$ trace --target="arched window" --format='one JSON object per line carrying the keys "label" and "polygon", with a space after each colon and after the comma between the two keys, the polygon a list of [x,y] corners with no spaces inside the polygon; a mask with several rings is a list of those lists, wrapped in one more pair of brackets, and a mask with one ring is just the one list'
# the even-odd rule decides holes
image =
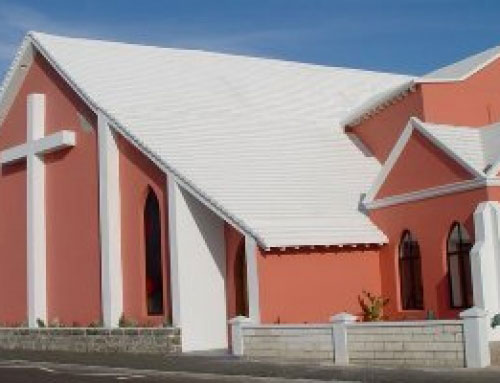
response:
{"label": "arched window", "polygon": [[236,315],[247,316],[249,315],[248,306],[247,278],[246,262],[245,249],[245,239],[243,238],[240,242],[237,250],[236,257],[234,265],[235,283],[235,297]]}
{"label": "arched window", "polygon": [[405,310],[419,310],[423,309],[423,292],[421,272],[421,261],[419,244],[414,236],[409,231],[405,231],[402,236],[402,237],[399,249],[399,268],[400,274],[401,296],[402,308]]}
{"label": "arched window", "polygon": [[473,306],[473,293],[471,275],[470,256],[470,252],[472,245],[470,238],[465,228],[460,223],[454,223],[451,228],[448,238],[447,245],[447,253],[448,273],[450,296],[450,304],[452,308],[466,308]]}
{"label": "arched window", "polygon": [[163,300],[163,271],[161,251],[161,227],[159,203],[157,198],[153,190],[149,189],[148,195],[145,203],[144,212],[144,223],[146,274],[146,289],[147,309],[148,315],[160,315],[164,313]]}

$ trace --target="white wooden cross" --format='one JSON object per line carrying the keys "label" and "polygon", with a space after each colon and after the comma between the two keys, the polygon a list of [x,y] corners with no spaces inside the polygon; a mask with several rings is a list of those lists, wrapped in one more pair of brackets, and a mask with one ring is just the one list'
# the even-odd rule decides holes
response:
{"label": "white wooden cross", "polygon": [[26,158],[27,164],[27,258],[28,300],[28,321],[30,327],[36,327],[38,318],[46,323],[47,319],[46,290],[46,238],[45,215],[45,169],[43,156],[48,153],[75,146],[76,138],[74,131],[63,130],[45,137],[45,94],[29,94],[27,101],[27,142],[0,152],[0,164],[4,166],[22,160]]}

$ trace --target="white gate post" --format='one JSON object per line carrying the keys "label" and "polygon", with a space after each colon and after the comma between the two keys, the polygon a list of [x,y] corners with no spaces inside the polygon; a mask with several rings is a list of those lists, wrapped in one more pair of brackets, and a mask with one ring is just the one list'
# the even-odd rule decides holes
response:
{"label": "white gate post", "polygon": [[337,365],[348,365],[349,363],[348,343],[347,334],[347,326],[357,321],[357,317],[352,315],[348,313],[343,312],[335,315],[330,318],[330,322],[333,324],[333,337],[334,353],[335,357],[334,362]]}
{"label": "white gate post", "polygon": [[463,321],[465,350],[466,368],[480,368],[489,366],[491,362],[490,357],[488,330],[489,325],[488,314],[485,310],[477,307],[473,307],[459,314]]}
{"label": "white gate post", "polygon": [[236,356],[240,356],[244,355],[244,346],[243,327],[247,324],[253,323],[251,319],[243,316],[238,316],[228,321],[231,326],[232,346],[232,354]]}

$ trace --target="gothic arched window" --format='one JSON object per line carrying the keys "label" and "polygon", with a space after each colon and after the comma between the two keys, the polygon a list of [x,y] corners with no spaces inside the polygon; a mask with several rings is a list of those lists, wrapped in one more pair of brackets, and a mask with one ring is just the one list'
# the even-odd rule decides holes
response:
{"label": "gothic arched window", "polygon": [[421,261],[419,244],[415,237],[412,235],[410,231],[405,231],[402,236],[399,249],[399,265],[401,292],[401,301],[403,310],[419,310],[423,309],[423,292],[421,270]]}
{"label": "gothic arched window", "polygon": [[473,306],[473,294],[471,274],[470,255],[470,251],[472,247],[472,243],[469,235],[463,225],[456,222],[452,225],[448,238],[447,245],[447,255],[448,273],[450,297],[450,304],[452,308],[466,308]]}
{"label": "gothic arched window", "polygon": [[146,289],[147,309],[148,315],[160,315],[164,313],[163,284],[163,271],[161,249],[161,221],[159,203],[157,198],[153,190],[149,189],[148,195],[145,203],[144,212],[145,259],[146,268]]}

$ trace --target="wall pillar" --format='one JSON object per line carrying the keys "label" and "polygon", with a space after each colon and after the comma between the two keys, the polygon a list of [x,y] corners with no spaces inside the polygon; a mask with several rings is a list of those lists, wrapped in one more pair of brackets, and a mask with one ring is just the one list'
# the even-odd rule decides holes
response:
{"label": "wall pillar", "polygon": [[463,320],[464,332],[465,353],[466,367],[469,368],[481,368],[489,366],[491,362],[490,355],[490,350],[488,337],[489,323],[488,315],[486,311],[477,307],[473,307],[459,314]]}
{"label": "wall pillar", "polygon": [[231,326],[232,342],[232,354],[236,356],[244,356],[244,344],[243,327],[253,322],[251,319],[243,316],[238,316],[228,321]]}
{"label": "wall pillar", "polygon": [[[470,255],[474,300],[474,305],[485,310],[489,314],[490,318],[495,314],[500,312],[500,214],[500,204],[495,201],[486,201],[479,204],[474,213],[474,217],[475,235],[476,241],[471,251]],[[497,331],[490,329],[489,338],[493,339],[499,335]]]}
{"label": "wall pillar", "polygon": [[330,321],[333,325],[333,332],[334,354],[334,363],[337,365],[348,365],[349,363],[348,341],[347,336],[347,327],[348,325],[356,322],[357,317],[345,312],[334,315],[330,319]]}
{"label": "wall pillar", "polygon": [[102,113],[98,113],[98,143],[99,165],[99,208],[101,251],[101,297],[103,325],[108,328],[118,327],[120,318],[123,313],[123,279],[121,253],[121,210],[119,168],[119,152],[115,136],[107,119]]}
{"label": "wall pillar", "polygon": [[255,240],[251,237],[247,235],[245,238],[245,252],[247,272],[247,282],[248,300],[249,318],[255,323],[260,323],[260,310],[259,287],[259,281],[257,259],[258,255],[257,253],[258,249]]}
{"label": "wall pillar", "polygon": [[170,258],[171,263],[170,274],[172,301],[172,315],[173,325],[181,328],[182,352],[191,351],[227,348],[226,276],[226,262],[224,228],[224,221],[196,199],[173,179],[170,175],[167,180]]}

